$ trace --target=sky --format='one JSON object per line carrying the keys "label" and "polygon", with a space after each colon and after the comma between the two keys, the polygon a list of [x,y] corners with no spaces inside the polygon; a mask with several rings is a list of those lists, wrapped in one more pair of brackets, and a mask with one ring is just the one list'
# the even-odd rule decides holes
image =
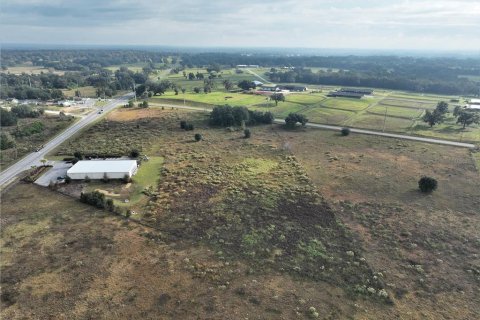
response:
{"label": "sky", "polygon": [[364,0],[264,0],[260,1],[246,0],[239,1],[227,0],[141,0],[134,1],[117,0],[0,0],[0,39],[1,43],[112,45],[159,45],[199,47],[274,47],[382,49],[397,50],[480,51],[480,0],[418,0],[414,1]]}

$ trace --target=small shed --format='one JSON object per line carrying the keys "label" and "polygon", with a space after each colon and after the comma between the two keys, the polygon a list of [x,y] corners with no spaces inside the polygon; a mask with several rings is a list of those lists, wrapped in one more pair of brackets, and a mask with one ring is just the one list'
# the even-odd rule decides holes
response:
{"label": "small shed", "polygon": [[105,176],[109,179],[122,179],[126,176],[131,177],[137,172],[138,165],[136,160],[85,160],[83,161],[79,161],[67,171],[67,176],[74,180],[82,180],[88,178],[94,180],[103,179]]}

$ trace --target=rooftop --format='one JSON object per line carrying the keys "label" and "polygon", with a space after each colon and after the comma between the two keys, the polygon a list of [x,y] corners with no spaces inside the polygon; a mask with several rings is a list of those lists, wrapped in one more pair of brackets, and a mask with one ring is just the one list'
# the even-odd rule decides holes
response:
{"label": "rooftop", "polygon": [[137,166],[137,160],[86,160],[84,161],[79,161],[73,166],[68,170],[68,173],[98,173],[121,172],[129,172],[133,166]]}

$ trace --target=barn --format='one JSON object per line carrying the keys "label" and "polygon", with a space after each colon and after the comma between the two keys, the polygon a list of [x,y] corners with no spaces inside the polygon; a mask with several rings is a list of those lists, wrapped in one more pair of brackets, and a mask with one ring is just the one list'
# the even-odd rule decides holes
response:
{"label": "barn", "polygon": [[138,166],[136,160],[86,160],[84,161],[79,161],[67,171],[67,176],[74,180],[82,180],[88,178],[93,180],[102,179],[106,176],[109,179],[123,179],[126,175],[131,178],[137,171]]}

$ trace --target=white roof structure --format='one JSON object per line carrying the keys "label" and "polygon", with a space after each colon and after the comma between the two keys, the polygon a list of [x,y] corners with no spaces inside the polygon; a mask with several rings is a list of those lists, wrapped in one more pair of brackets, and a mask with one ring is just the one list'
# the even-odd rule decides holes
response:
{"label": "white roof structure", "polygon": [[120,179],[127,175],[130,177],[136,173],[137,169],[137,160],[86,160],[84,161],[79,161],[67,171],[67,175],[73,179],[85,179],[87,176],[91,179],[101,179],[106,174],[109,178],[116,179]]}
{"label": "white roof structure", "polygon": [[68,173],[106,173],[126,172],[130,171],[133,166],[137,166],[137,160],[85,160],[83,161],[79,161],[72,167],[68,171]]}
{"label": "white roof structure", "polygon": [[480,104],[480,99],[470,99],[469,104]]}
{"label": "white roof structure", "polygon": [[470,104],[466,106],[468,107],[466,108],[471,109],[479,109],[480,111],[480,104]]}

